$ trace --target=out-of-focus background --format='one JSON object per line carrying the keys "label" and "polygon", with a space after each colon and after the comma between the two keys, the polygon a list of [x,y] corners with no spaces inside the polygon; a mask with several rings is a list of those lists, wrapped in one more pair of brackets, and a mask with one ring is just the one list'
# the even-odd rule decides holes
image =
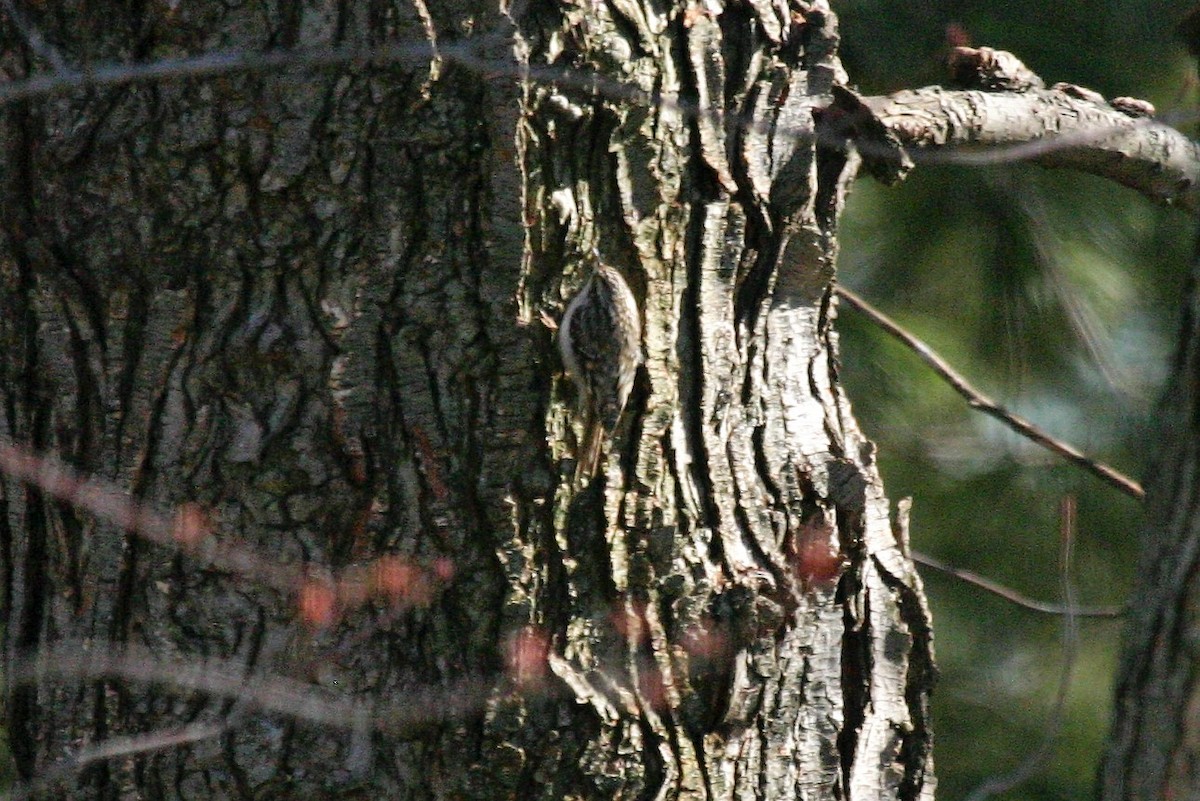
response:
{"label": "out-of-focus background", "polygon": [[[1044,428],[1141,480],[1150,450],[1148,424],[1171,356],[1195,222],[1184,212],[1156,207],[1133,192],[1099,179],[1015,164],[986,167],[921,166],[898,188],[859,180],[844,218],[839,279],[928,342],[985,392]],[[1121,604],[1130,589],[1142,516],[1137,503],[974,412],[911,353],[844,305],[839,315],[845,377],[861,424],[875,442],[890,497],[913,496],[913,547],[1045,601],[1060,600],[1058,505],[1064,494],[1078,498],[1075,582],[1081,604]],[[1160,116],[1189,133],[1196,131],[1194,64],[1172,32],[1191,3],[1151,0],[956,2],[949,0],[848,0],[836,4],[843,36],[842,58],[854,84],[867,95],[944,82],[948,36],[1013,52],[1050,84],[1065,81],[1096,89],[1106,97],[1133,96],[1152,100]],[[1025,610],[946,576],[922,569],[933,610],[941,679],[934,700],[939,799],[958,801],[983,782],[1018,768],[1047,732],[1063,662],[1061,619]],[[1122,622],[1084,619],[1061,731],[1043,771],[998,797],[1006,799],[1074,799],[1090,796],[1109,719]]]}

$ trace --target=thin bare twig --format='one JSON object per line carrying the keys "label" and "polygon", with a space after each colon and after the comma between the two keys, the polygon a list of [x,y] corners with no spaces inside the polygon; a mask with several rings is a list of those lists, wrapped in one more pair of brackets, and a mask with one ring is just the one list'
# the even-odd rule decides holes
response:
{"label": "thin bare twig", "polygon": [[1123,617],[1125,613],[1125,606],[1095,606],[1070,608],[1064,605],[1046,602],[1033,599],[1009,587],[972,571],[956,567],[921,552],[913,551],[912,556],[913,561],[994,594],[1020,607],[1044,614],[1059,615],[1072,614],[1078,617],[1089,617],[1114,619]]}
{"label": "thin bare twig", "polygon": [[976,389],[958,372],[921,340],[847,288],[838,285],[837,294],[853,308],[862,313],[913,351],[967,401],[969,406],[996,419],[1023,436],[1091,473],[1136,500],[1144,500],[1145,493],[1141,485],[1106,464],[1090,458],[1072,446],[1050,435],[1032,423],[1006,409]]}
{"label": "thin bare twig", "polygon": [[228,723],[215,723],[201,722],[138,735],[108,737],[101,741],[81,746],[74,755],[63,759],[45,769],[34,779],[14,783],[6,793],[0,794],[0,801],[23,801],[36,793],[45,791],[56,783],[67,779],[90,765],[101,761],[174,748],[221,736],[229,729]]}
{"label": "thin bare twig", "polygon": [[[353,63],[396,62],[426,63],[437,55],[423,39],[373,46],[311,47],[262,52],[249,52],[241,50],[225,50],[187,57],[161,59],[144,63],[110,63],[86,66],[80,69],[66,69],[0,84],[0,103],[70,92],[83,88],[124,85],[142,82],[219,75],[240,72],[262,72],[296,68],[322,67]],[[462,59],[468,60],[469,53],[463,47]]]}
{"label": "thin bare twig", "polygon": [[220,736],[228,727],[223,723],[197,723],[138,735],[110,737],[98,742],[83,746],[68,763],[69,770],[77,770],[91,763],[130,755],[168,749]]}
{"label": "thin bare twig", "polygon": [[35,455],[7,441],[0,440],[0,473],[31,485],[48,495],[152,542],[169,547],[200,551],[200,558],[215,568],[250,577],[263,584],[285,591],[294,590],[298,584],[296,570],[280,566],[276,560],[264,558],[249,550],[212,542],[210,537],[204,536],[197,542],[181,542],[173,518],[142,502],[135,501],[118,487],[102,480],[83,476],[52,457]]}
{"label": "thin bare twig", "polygon": [[493,686],[504,679],[503,673],[488,677],[463,677],[442,688],[405,690],[403,706],[369,703],[337,695],[325,688],[281,676],[259,673],[246,675],[244,664],[214,657],[189,656],[187,660],[162,660],[144,648],[127,645],[67,641],[45,646],[31,654],[14,658],[4,678],[10,687],[56,680],[116,678],[160,685],[182,691],[192,691],[235,700],[247,707],[337,729],[354,730],[366,723],[372,729],[389,733],[402,733],[431,721],[442,721],[475,713],[481,708]]}
{"label": "thin bare twig", "polygon": [[68,69],[67,63],[58,50],[46,40],[37,27],[25,17],[12,0],[0,0],[0,6],[24,39],[27,45],[32,52],[46,60],[56,71],[64,71]]}
{"label": "thin bare twig", "polygon": [[[13,801],[98,761],[185,745],[225,733],[249,710],[285,715],[296,720],[348,731],[352,741],[366,740],[372,730],[395,735],[420,727],[472,715],[482,710],[495,687],[516,680],[510,672],[459,678],[444,686],[429,689],[405,688],[402,705],[369,703],[334,693],[326,688],[263,672],[247,675],[245,665],[224,658],[192,656],[184,660],[163,660],[144,648],[110,643],[63,641],[13,659],[4,677],[9,687],[50,681],[89,680],[112,678],[156,684],[179,691],[192,691],[238,701],[233,715],[218,723],[202,723],[148,734],[109,738],[78,750],[76,754],[57,763],[33,781],[12,787],[11,795],[0,794],[0,801]],[[551,684],[539,682],[526,686],[532,693],[547,696],[557,691]]]}
{"label": "thin bare twig", "polygon": [[1060,507],[1060,579],[1066,613],[1063,618],[1063,661],[1054,703],[1049,713],[1045,732],[1041,743],[1010,773],[988,779],[973,790],[965,801],[981,801],[1014,788],[1038,773],[1053,754],[1055,743],[1062,729],[1067,695],[1069,690],[1078,653],[1078,621],[1075,608],[1075,591],[1071,578],[1073,557],[1075,521],[1075,498],[1069,495],[1063,497]]}
{"label": "thin bare twig", "polygon": [[[404,63],[429,66],[431,80],[436,79],[441,62],[450,62],[488,77],[504,77],[572,88],[584,93],[674,112],[689,119],[699,119],[710,111],[681,97],[653,92],[591,72],[560,66],[540,66],[480,55],[510,44],[502,35],[483,35],[452,44],[428,39],[401,40],[375,45],[342,45],[259,52],[228,50],[143,63],[109,63],[70,68],[60,58],[50,59],[56,70],[0,84],[0,103],[70,92],[85,88],[247,72],[266,72],[361,63]],[[984,153],[945,146],[935,153],[916,146],[904,125],[897,126],[902,143],[913,148],[910,154],[918,162],[977,164],[1051,159],[1055,153],[1072,153],[1086,145],[1092,149],[1088,158],[1063,161],[1062,165],[1109,176],[1158,201],[1174,199],[1175,191],[1165,192],[1160,173],[1173,175],[1184,153],[1195,154],[1197,149],[1175,130],[1154,120],[1131,120],[1115,111],[1083,130],[1048,131],[1033,142],[992,142]],[[1138,127],[1150,132],[1154,142],[1166,138],[1174,142],[1170,162],[1128,170],[1113,168],[1113,156],[1129,155],[1107,139],[1116,136],[1129,137]],[[778,138],[814,137],[827,147],[844,147],[845,139],[818,127],[788,125],[774,119],[757,121],[729,114],[726,120],[737,129],[760,132]],[[862,137],[853,144],[863,155],[893,156],[893,148]],[[871,103],[885,105],[884,116],[904,107],[893,98],[870,98]],[[36,30],[25,31],[32,46],[39,41]],[[429,35],[433,31],[426,13],[420,15]],[[420,12],[425,0],[414,0]]]}
{"label": "thin bare twig", "polygon": [[311,624],[328,623],[337,612],[380,598],[389,600],[394,607],[405,608],[428,603],[437,589],[453,577],[452,565],[438,562],[426,568],[397,555],[386,555],[365,565],[348,566],[319,579],[303,566],[281,565],[277,559],[240,545],[216,538],[196,505],[186,504],[174,515],[164,514],[149,504],[129,497],[121,488],[99,479],[85,477],[52,457],[36,455],[0,438],[0,473],[31,485],[46,494],[142,538],[165,547],[181,551],[205,565],[240,576],[285,593],[297,593],[310,608],[301,610]]}

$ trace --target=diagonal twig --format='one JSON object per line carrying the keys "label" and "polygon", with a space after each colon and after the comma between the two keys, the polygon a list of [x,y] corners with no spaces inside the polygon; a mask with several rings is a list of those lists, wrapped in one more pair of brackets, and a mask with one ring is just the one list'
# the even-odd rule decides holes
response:
{"label": "diagonal twig", "polygon": [[51,455],[38,455],[0,436],[0,477],[7,476],[36,488],[40,492],[153,543],[185,553],[202,564],[299,597],[301,616],[310,624],[328,625],[335,613],[363,605],[369,601],[386,599],[398,610],[430,603],[434,593],[453,578],[453,564],[446,559],[424,566],[395,554],[384,555],[364,565],[350,565],[325,575],[318,565],[315,576],[310,565],[285,565],[265,552],[215,537],[213,527],[197,504],[184,503],[171,516],[149,502],[131,498],[123,489],[110,482],[78,472]]}
{"label": "diagonal twig", "polygon": [[1007,586],[972,571],[956,567],[929,555],[915,551],[911,553],[913,561],[994,594],[1020,607],[1045,614],[1058,615],[1072,614],[1078,617],[1119,618],[1124,616],[1125,606],[1115,606],[1069,607],[1065,605],[1050,603],[1033,599]]}
{"label": "diagonal twig", "polygon": [[434,686],[418,691],[407,691],[402,705],[382,703],[317,686],[290,677],[272,674],[246,674],[246,665],[218,657],[160,658],[145,648],[127,644],[65,641],[43,646],[30,654],[20,654],[8,664],[5,680],[9,687],[60,681],[112,678],[163,685],[179,692],[191,691],[219,698],[235,699],[249,709],[284,715],[324,727],[353,730],[365,720],[371,729],[386,733],[405,733],[432,720],[448,720],[476,713],[503,674],[464,676],[443,687]]}
{"label": "diagonal twig", "polygon": [[13,0],[0,0],[0,7],[24,39],[26,44],[33,53],[43,58],[57,71],[61,72],[67,70],[68,66],[66,61],[55,47],[47,41],[40,31],[16,6]]}
{"label": "diagonal twig", "polygon": [[1144,500],[1145,493],[1141,485],[1110,466],[1089,457],[1070,445],[1052,436],[1027,420],[1006,409],[979,391],[924,342],[847,288],[838,285],[836,294],[853,308],[862,313],[913,351],[967,401],[968,405],[996,419],[1023,436],[1091,473],[1127,495],[1140,501]]}
{"label": "diagonal twig", "polygon": [[200,722],[181,726],[177,726],[143,734],[109,737],[98,742],[81,745],[75,753],[46,768],[37,777],[14,783],[7,788],[7,792],[0,793],[0,801],[23,801],[35,797],[50,797],[48,792],[57,783],[65,781],[89,766],[98,762],[177,748],[223,735],[230,728],[226,722]]}

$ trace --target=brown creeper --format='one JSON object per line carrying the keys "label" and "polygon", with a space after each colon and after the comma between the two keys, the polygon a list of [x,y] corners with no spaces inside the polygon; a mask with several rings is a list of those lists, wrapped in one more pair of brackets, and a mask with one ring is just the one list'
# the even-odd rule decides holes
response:
{"label": "brown creeper", "polygon": [[558,341],[564,365],[578,388],[583,407],[586,436],[584,449],[578,463],[577,475],[594,475],[599,459],[602,444],[612,435],[630,393],[637,368],[641,362],[641,328],[639,311],[630,288],[620,273],[595,258],[593,271],[567,307],[559,328]]}

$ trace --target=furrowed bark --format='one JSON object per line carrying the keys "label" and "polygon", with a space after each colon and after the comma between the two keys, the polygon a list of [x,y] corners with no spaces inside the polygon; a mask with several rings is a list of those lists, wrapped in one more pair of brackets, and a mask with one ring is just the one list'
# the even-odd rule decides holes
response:
{"label": "furrowed bark", "polygon": [[[223,657],[255,681],[276,676],[306,683],[314,694],[390,704],[497,673],[502,581],[492,535],[516,464],[539,458],[537,377],[529,339],[513,324],[521,238],[512,177],[513,113],[486,116],[492,106],[513,109],[473,73],[427,61],[417,66],[354,64],[146,82],[25,100],[3,106],[3,215],[0,426],[4,436],[163,507],[192,501],[211,511],[219,542],[250,546],[315,578],[390,553],[423,565],[450,559],[455,575],[432,609],[396,612],[376,602],[351,609],[335,627],[316,631],[302,622],[297,596],[152,544],[5,477],[0,548],[4,568],[5,670],[61,641],[128,644],[167,661]],[[382,796],[431,796],[446,780],[463,784],[459,749],[478,747],[480,728],[432,717],[420,733],[353,741],[344,730],[254,711],[237,698],[130,680],[77,681],[45,676],[32,683],[9,683],[5,717],[21,778],[34,781],[83,744],[203,721],[227,726],[219,736],[133,758],[101,761],[38,792],[53,798],[258,798],[343,793],[366,782]],[[75,69],[98,63],[150,61],[222,48],[252,52],[458,36],[464,19],[478,18],[506,33],[494,8],[443,2],[432,8],[325,3],[278,6],[254,2],[237,5],[80,3],[31,10],[32,18]],[[4,69],[13,78],[45,71],[7,27]]]}
{"label": "furrowed bark", "polygon": [[[859,432],[838,383],[832,295],[837,217],[856,163],[836,149],[817,148],[814,115],[840,76],[835,16],[821,3],[794,15],[767,3],[727,8],[717,17],[698,4],[665,13],[650,4],[618,4],[585,16],[533,16],[530,62],[561,67],[576,80],[535,87],[528,95],[522,141],[530,237],[526,319],[556,319],[583,275],[584,255],[596,243],[603,258],[623,270],[644,308],[646,365],[601,479],[576,494],[560,468],[551,584],[540,592],[556,604],[539,611],[535,594],[522,591],[533,624],[550,630],[552,671],[575,698],[537,720],[516,700],[525,729],[506,738],[504,754],[521,754],[521,797],[559,798],[567,787],[589,787],[588,797],[773,798],[913,798],[933,793],[927,696],[933,673],[927,615],[917,578],[892,525],[870,447]],[[569,384],[559,380],[546,423],[556,460],[569,465],[580,434]],[[553,769],[534,760],[554,748]],[[603,90],[589,93],[588,75],[598,75]],[[624,98],[655,97],[650,108]],[[557,784],[542,777],[573,776]]]}
{"label": "furrowed bark", "polygon": [[[1,479],[6,674],[6,714],[22,778],[37,781],[81,744],[159,731],[215,732],[192,739],[164,734],[154,752],[93,761],[80,773],[34,789],[45,798],[477,797],[482,798],[931,798],[934,787],[928,702],[933,673],[928,611],[907,551],[905,514],[892,521],[877,470],[838,381],[834,293],[837,221],[858,157],[818,144],[813,116],[842,76],[835,17],[824,3],[662,7],[652,3],[534,4],[511,10],[464,4],[270,6],[253,2],[234,7],[189,2],[166,14],[120,4],[70,4],[30,16],[71,65],[186,55],[216,46],[250,51],[415,40],[436,44],[427,63],[337,65],[88,87],[56,97],[29,95],[0,109],[4,157],[0,433],[163,508],[191,502],[210,511],[218,542],[252,547],[307,577],[294,591],[144,540],[10,476]],[[597,481],[573,484],[581,421],[554,350],[552,329],[593,245],[629,279],[644,314],[645,365]],[[347,604],[322,628],[309,587],[388,555],[454,568],[427,607]],[[431,697],[453,699],[417,727],[389,725],[380,712],[337,728],[322,722],[339,709],[391,709]],[[26,657],[50,659],[58,643],[82,641],[126,655],[71,672],[61,663],[27,681]],[[4,69],[17,78],[45,68],[7,28]],[[164,681],[167,666],[189,661],[224,671],[209,681]],[[288,715],[282,696],[307,685],[315,710]],[[447,55],[463,39],[479,45],[473,60]],[[139,674],[127,655],[163,660]],[[245,697],[226,690],[243,669]]]}

